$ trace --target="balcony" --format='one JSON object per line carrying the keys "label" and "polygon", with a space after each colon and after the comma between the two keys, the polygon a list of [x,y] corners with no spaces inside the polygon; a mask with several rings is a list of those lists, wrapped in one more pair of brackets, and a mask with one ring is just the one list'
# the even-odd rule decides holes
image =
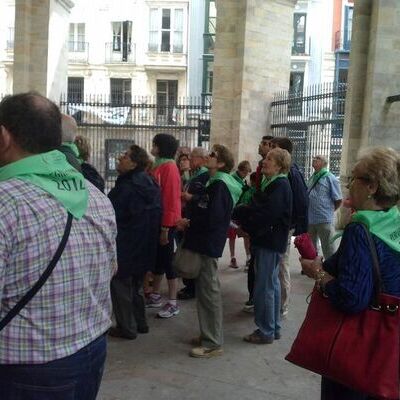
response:
{"label": "balcony", "polygon": [[203,35],[204,45],[204,54],[214,54],[215,40],[215,34],[212,34],[206,33]]}
{"label": "balcony", "polygon": [[89,59],[89,43],[87,42],[69,42],[68,45],[69,54],[68,57],[69,62],[74,63],[88,63]]}
{"label": "balcony", "polygon": [[349,31],[337,31],[335,34],[335,51],[345,51],[350,52],[351,48],[351,30]]}
{"label": "balcony", "polygon": [[136,45],[131,43],[119,43],[113,42],[115,43],[106,43],[105,48],[105,63],[108,64],[136,64]]}
{"label": "balcony", "polygon": [[311,37],[308,38],[308,42],[305,37],[306,36],[300,36],[302,37],[297,37],[297,39],[294,38],[292,46],[292,56],[306,56],[306,57],[310,56],[311,50]]}

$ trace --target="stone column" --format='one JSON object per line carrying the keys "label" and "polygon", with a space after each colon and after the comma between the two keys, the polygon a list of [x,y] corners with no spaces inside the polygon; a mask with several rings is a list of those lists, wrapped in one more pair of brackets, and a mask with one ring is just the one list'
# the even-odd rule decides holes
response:
{"label": "stone column", "polygon": [[387,97],[400,94],[400,2],[396,0],[357,0],[355,4],[352,37],[352,49],[350,55],[349,82],[350,88],[347,94],[346,103],[344,130],[344,141],[341,170],[342,177],[350,175],[352,167],[360,149],[366,146],[375,145],[387,145],[400,150],[399,134],[400,130],[400,102],[388,103]]}
{"label": "stone column", "polygon": [[213,105],[211,124],[211,143],[220,143],[228,146],[233,152],[236,160],[247,159],[254,162],[258,159],[257,150],[261,137],[269,133],[269,106],[276,92],[289,89],[290,61],[293,33],[293,10],[296,0],[217,0],[217,19],[214,70]]}
{"label": "stone column", "polygon": [[13,93],[17,93],[30,90],[34,90],[58,102],[61,93],[66,91],[66,82],[68,59],[67,46],[70,9],[75,5],[69,0],[16,0],[15,26]]}

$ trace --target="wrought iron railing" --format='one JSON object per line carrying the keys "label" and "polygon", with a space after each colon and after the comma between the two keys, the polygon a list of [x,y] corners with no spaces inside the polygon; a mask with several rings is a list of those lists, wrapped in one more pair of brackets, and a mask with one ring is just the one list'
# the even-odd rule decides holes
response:
{"label": "wrought iron railing", "polygon": [[307,87],[300,93],[290,91],[277,93],[271,105],[271,128],[274,136],[287,136],[294,142],[295,146],[294,158],[307,177],[312,174],[311,160],[314,155],[319,154],[327,156],[330,162],[330,168],[333,173],[339,174],[340,168],[340,161],[343,138],[343,129],[345,106],[345,100],[348,87],[346,83],[326,83]]}
{"label": "wrought iron railing", "polygon": [[149,151],[152,146],[152,139],[156,133],[170,133],[178,139],[181,146],[192,148],[198,146],[208,147],[209,142],[211,106],[203,104],[202,98],[177,98],[173,104],[157,104],[156,97],[144,96],[133,96],[130,104],[112,104],[110,96],[87,96],[79,103],[71,102],[72,98],[66,95],[61,98],[60,105],[62,112],[72,115],[77,121],[80,133],[88,138],[92,149],[91,162],[105,177],[108,189],[112,186],[116,176],[115,165],[115,158],[131,143],[137,144]]}
{"label": "wrought iron railing", "polygon": [[136,45],[132,43],[122,42],[114,42],[110,43],[105,43],[105,64],[120,63],[125,63],[136,64]]}
{"label": "wrought iron railing", "polygon": [[71,40],[68,44],[68,48],[69,52],[68,57],[69,61],[73,63],[88,63],[89,59],[89,43],[87,42],[71,42]]}

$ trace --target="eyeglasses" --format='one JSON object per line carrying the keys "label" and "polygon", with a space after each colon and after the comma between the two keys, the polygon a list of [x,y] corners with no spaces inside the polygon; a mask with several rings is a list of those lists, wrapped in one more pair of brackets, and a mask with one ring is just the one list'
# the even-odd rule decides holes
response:
{"label": "eyeglasses", "polygon": [[362,180],[368,182],[371,180],[369,177],[365,176],[351,176],[347,178],[347,188],[349,188],[354,181],[355,180]]}

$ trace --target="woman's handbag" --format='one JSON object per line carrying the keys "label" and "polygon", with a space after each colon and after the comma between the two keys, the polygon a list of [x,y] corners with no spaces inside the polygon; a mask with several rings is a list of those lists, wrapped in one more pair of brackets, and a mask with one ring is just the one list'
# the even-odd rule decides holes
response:
{"label": "woman's handbag", "polygon": [[374,243],[370,234],[366,228],[368,235],[370,248],[372,253],[374,269],[375,291],[372,304],[368,309],[356,314],[346,314],[336,309],[322,293],[314,289],[305,319],[286,359],[291,362],[353,389],[371,396],[386,399],[399,399],[400,325],[400,298],[381,293],[381,283],[378,260]]}
{"label": "woman's handbag", "polygon": [[183,248],[181,244],[179,244],[175,253],[173,260],[173,266],[177,275],[185,279],[194,279],[199,276],[201,263],[200,256],[199,254],[191,251],[191,250]]}

